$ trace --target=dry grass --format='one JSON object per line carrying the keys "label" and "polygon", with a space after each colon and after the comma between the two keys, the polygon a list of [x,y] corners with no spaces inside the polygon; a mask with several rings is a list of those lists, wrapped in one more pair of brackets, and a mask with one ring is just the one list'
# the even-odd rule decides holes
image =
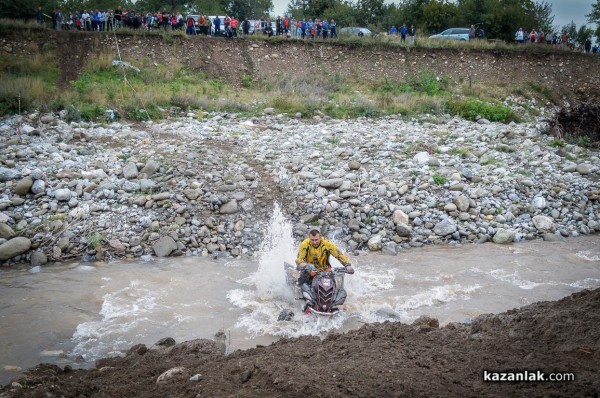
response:
{"label": "dry grass", "polygon": [[87,58],[84,66],[82,70],[84,71],[91,72],[108,71],[113,70],[112,62],[115,58],[114,52],[106,51],[106,50],[101,52],[93,57]]}

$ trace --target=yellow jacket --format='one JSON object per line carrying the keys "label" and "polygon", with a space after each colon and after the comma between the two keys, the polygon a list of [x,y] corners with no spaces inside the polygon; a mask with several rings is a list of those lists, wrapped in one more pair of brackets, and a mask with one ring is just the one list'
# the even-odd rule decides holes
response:
{"label": "yellow jacket", "polygon": [[298,265],[303,262],[310,263],[314,265],[317,269],[317,271],[324,271],[328,268],[330,268],[329,255],[331,255],[340,261],[344,265],[350,264],[348,257],[338,249],[336,245],[323,237],[318,247],[313,247],[310,242],[310,238],[306,238],[300,245],[298,251],[298,255],[295,263]]}

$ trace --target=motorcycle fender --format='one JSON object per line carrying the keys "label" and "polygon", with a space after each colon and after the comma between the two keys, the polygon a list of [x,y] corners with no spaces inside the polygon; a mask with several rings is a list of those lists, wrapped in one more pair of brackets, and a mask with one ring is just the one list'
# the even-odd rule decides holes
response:
{"label": "motorcycle fender", "polygon": [[341,305],[344,303],[347,296],[347,294],[345,290],[343,289],[339,289],[336,293],[334,298],[333,303],[334,306]]}

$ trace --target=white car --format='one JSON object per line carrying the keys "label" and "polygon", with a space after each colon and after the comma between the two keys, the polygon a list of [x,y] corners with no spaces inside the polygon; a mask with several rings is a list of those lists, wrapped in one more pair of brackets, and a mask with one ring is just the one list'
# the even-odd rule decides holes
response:
{"label": "white car", "polygon": [[357,36],[361,37],[366,36],[372,36],[372,32],[367,28],[363,27],[344,27],[339,30],[339,35],[353,36]]}

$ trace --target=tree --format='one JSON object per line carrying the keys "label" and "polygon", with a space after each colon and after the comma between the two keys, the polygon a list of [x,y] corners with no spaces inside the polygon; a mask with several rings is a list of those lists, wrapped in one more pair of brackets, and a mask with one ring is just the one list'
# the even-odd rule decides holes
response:
{"label": "tree", "polygon": [[574,38],[575,37],[577,33],[577,29],[576,25],[574,21],[571,21],[570,23],[564,26],[563,25],[562,32],[566,32],[567,34],[570,38]]}
{"label": "tree", "polygon": [[433,0],[424,6],[423,7],[423,16],[425,21],[425,28],[434,32],[439,32],[449,27],[453,26],[456,22],[458,11],[456,5],[445,0]]}
{"label": "tree", "polygon": [[359,17],[364,22],[360,25],[368,24],[367,25],[375,23],[383,14],[383,10],[385,9],[383,0],[358,0],[358,8],[360,12]]}
{"label": "tree", "polygon": [[577,43],[582,46],[583,46],[586,40],[591,38],[594,33],[593,29],[589,28],[585,25],[581,25],[577,32],[574,39],[575,43]]}
{"label": "tree", "polygon": [[596,25],[595,35],[600,41],[600,0],[596,0],[596,3],[592,5],[592,11],[591,13],[586,15],[587,19],[588,17],[588,22],[597,24]]}

